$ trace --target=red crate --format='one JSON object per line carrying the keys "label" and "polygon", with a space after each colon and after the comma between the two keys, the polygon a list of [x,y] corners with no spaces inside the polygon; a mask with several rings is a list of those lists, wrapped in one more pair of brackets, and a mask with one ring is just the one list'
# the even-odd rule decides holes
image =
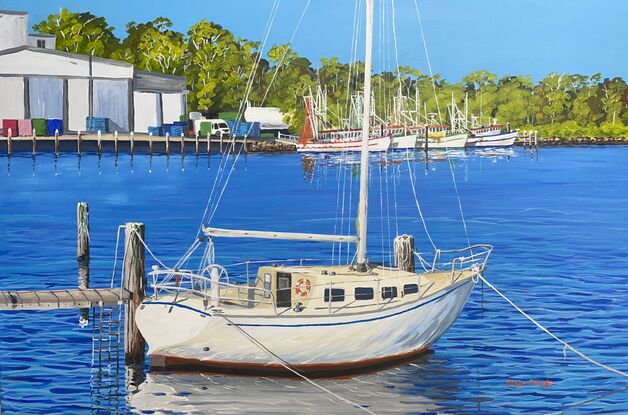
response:
{"label": "red crate", "polygon": [[3,119],[2,124],[3,130],[3,134],[6,138],[8,135],[8,130],[11,129],[12,131],[12,136],[14,137],[18,136],[18,123],[17,119]]}

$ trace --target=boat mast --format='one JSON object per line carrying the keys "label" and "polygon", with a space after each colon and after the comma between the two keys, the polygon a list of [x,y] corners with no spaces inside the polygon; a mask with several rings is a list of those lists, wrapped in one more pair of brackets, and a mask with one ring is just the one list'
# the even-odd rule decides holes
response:
{"label": "boat mast", "polygon": [[368,184],[369,142],[370,132],[371,96],[372,54],[373,26],[373,22],[374,0],[366,0],[366,39],[364,73],[364,96],[362,128],[362,141],[360,171],[360,187],[358,217],[358,230],[357,265],[361,268],[365,268],[366,260],[367,230],[368,202]]}

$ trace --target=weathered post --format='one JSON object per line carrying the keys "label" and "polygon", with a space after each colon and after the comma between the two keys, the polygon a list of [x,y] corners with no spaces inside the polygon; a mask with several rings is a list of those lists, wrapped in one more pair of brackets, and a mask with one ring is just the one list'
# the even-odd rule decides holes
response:
{"label": "weathered post", "polygon": [[117,157],[118,153],[118,130],[114,131],[114,148],[115,154]]}
{"label": "weathered post", "polygon": [[[90,245],[89,214],[89,208],[87,202],[79,202],[77,205],[77,251],[78,273],[78,289],[85,289],[89,288],[89,281]],[[79,321],[82,326],[88,324],[89,314],[89,308],[84,308],[80,310],[80,316]]]}
{"label": "weathered post", "polygon": [[428,144],[429,138],[428,140],[429,132],[429,126],[426,126],[425,129],[425,137],[424,146],[424,150],[426,154],[427,155],[429,147],[428,148]]}
{"label": "weathered post", "polygon": [[135,320],[136,309],[139,307],[145,296],[145,249],[143,243],[145,232],[144,224],[140,223],[127,223],[125,227],[124,270],[123,280],[124,288],[132,293],[131,298],[126,306],[125,315],[125,331],[124,342],[125,360],[127,365],[135,365],[144,363],[145,355],[145,341],[136,325]]}
{"label": "weathered post", "polygon": [[219,146],[219,150],[222,155],[223,151],[223,136],[222,132],[219,136],[220,141]]}
{"label": "weathered post", "polygon": [[101,130],[98,130],[97,133],[97,139],[98,155],[101,155],[102,153],[102,137]]}
{"label": "weathered post", "polygon": [[184,135],[182,132],[180,137],[181,149],[181,156],[183,157],[185,154],[185,146]]}
{"label": "weathered post", "polygon": [[55,147],[55,155],[59,155],[59,130],[57,129],[55,129],[54,137]]}
{"label": "weathered post", "polygon": [[153,132],[149,133],[149,138],[148,136],[149,144],[149,155],[152,155],[152,140],[153,134],[151,133]]}
{"label": "weathered post", "polygon": [[134,132],[130,132],[130,151],[132,157],[134,154]]}
{"label": "weathered post", "polygon": [[538,130],[535,130],[534,135],[534,137],[535,147],[538,148]]}
{"label": "weathered post", "polygon": [[398,235],[394,240],[393,245],[396,266],[398,267],[400,271],[415,272],[414,240],[413,235]]}
{"label": "weathered post", "polygon": [[209,132],[207,135],[207,154],[210,155],[210,152],[211,140]]}
{"label": "weathered post", "polygon": [[195,154],[198,155],[199,153],[199,135],[197,132],[195,135]]}
{"label": "weathered post", "polygon": [[33,134],[32,139],[32,152],[33,156],[35,156],[37,151],[37,145],[36,136],[37,135]]}
{"label": "weathered post", "polygon": [[170,153],[170,134],[168,133],[167,132],[165,136],[166,138],[166,154],[169,155]]}
{"label": "weathered post", "polygon": [[77,131],[77,152],[80,156],[81,155],[82,149],[82,141],[81,132],[79,131]]}
{"label": "weathered post", "polygon": [[12,153],[12,130],[13,129],[9,128],[7,134],[7,151],[8,155],[11,155]]}

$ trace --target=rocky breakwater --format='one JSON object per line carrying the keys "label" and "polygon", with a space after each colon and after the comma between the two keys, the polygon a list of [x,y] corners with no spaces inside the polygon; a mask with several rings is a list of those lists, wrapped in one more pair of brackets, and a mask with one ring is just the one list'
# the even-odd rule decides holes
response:
{"label": "rocky breakwater", "polygon": [[296,145],[277,141],[261,141],[253,142],[248,145],[247,152],[250,153],[273,153],[288,152],[292,152],[296,151]]}

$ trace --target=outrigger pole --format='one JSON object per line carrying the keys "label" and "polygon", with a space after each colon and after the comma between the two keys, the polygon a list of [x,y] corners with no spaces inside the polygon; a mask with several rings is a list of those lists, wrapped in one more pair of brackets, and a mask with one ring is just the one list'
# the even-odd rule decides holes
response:
{"label": "outrigger pole", "polygon": [[368,180],[369,158],[370,121],[371,107],[371,92],[372,58],[373,20],[374,0],[366,0],[366,39],[364,73],[365,74],[364,83],[364,99],[362,127],[362,141],[360,171],[360,188],[357,227],[358,238],[356,264],[360,270],[366,270],[367,219],[368,215]]}

